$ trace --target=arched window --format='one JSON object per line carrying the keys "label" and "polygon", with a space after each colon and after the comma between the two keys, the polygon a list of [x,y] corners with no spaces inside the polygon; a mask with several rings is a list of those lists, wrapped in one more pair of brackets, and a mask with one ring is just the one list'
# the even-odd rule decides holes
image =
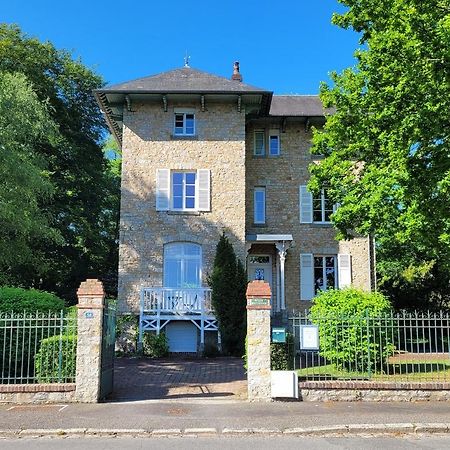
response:
{"label": "arched window", "polygon": [[196,288],[201,287],[201,279],[202,263],[201,246],[197,244],[177,242],[164,245],[164,287],[175,288]]}

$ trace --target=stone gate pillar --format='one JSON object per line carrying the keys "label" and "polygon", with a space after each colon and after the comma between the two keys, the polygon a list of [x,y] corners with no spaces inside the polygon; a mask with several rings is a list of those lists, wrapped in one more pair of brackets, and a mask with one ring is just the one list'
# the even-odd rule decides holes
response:
{"label": "stone gate pillar", "polygon": [[102,330],[102,325],[105,294],[102,283],[96,279],[88,279],[82,282],[77,292],[78,300],[78,317],[76,371],[76,396],[78,401],[86,403],[94,403],[98,402],[100,394],[101,368]]}
{"label": "stone gate pillar", "polygon": [[246,294],[247,298],[247,367],[248,389],[248,401],[271,401],[271,378],[270,329],[271,291],[269,283],[262,281],[253,281],[248,285]]}

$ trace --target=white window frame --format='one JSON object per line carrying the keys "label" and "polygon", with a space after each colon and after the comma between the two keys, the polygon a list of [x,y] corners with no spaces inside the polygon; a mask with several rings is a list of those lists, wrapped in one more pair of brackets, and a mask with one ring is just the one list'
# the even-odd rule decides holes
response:
{"label": "white window frame", "polygon": [[[254,190],[253,200],[254,202],[254,223],[257,224],[265,224],[266,222],[266,189],[267,188],[259,186],[261,187],[255,187]],[[259,193],[262,192],[263,194],[263,220],[257,220],[257,201],[256,196],[257,198],[257,193]]]}
{"label": "white window frame", "polygon": [[[263,130],[255,130],[254,133],[254,147],[253,152],[254,156],[262,157],[265,156],[266,151],[265,146],[265,131]],[[257,140],[256,138],[257,134],[262,134],[263,139],[262,142],[262,146],[261,153],[258,153],[257,150],[258,150],[257,147],[256,142],[257,144]]]}
{"label": "white window frame", "polygon": [[315,258],[322,258],[322,278],[325,284],[325,291],[330,289],[330,287],[326,285],[327,281],[326,272],[326,262],[325,258],[333,257],[334,261],[334,271],[335,277],[334,284],[331,288],[336,289],[339,287],[338,272],[338,255],[330,254],[325,255],[323,254],[313,254],[313,281],[314,297],[318,294],[319,291],[316,292],[315,272],[316,268],[315,262]]}
{"label": "white window frame", "polygon": [[[193,171],[185,170],[187,171],[175,170],[170,171],[170,186],[171,190],[170,201],[170,210],[175,211],[198,211],[198,176],[197,171]],[[182,187],[182,208],[175,208],[174,203],[174,188],[173,179],[175,174],[183,174]],[[186,208],[186,198],[192,196],[186,196],[186,174],[195,174],[194,195],[194,208]]]}
{"label": "white window frame", "polygon": [[[202,284],[203,258],[202,245],[193,242],[181,241],[177,241],[175,242],[171,242],[164,245],[163,254],[163,287],[168,288],[183,289],[183,286],[179,287],[175,286],[166,286],[165,280],[167,271],[166,266],[166,249],[170,246],[174,247],[178,245],[182,249],[181,252],[176,255],[180,257],[182,269],[181,272],[183,275],[185,261],[189,259],[193,260],[198,258],[200,263],[199,278],[199,284],[198,288],[200,288]],[[183,245],[194,245],[199,247],[200,251],[199,256],[195,255],[195,256],[186,255],[186,253],[184,249]]]}
{"label": "white window frame", "polygon": [[[196,132],[196,124],[195,111],[193,110],[175,110],[174,113],[174,117],[173,132],[174,136],[195,136]],[[192,115],[193,117],[193,132],[189,134],[186,130],[186,116],[188,115]],[[181,133],[177,132],[176,123],[176,116],[178,115],[182,115],[183,117],[183,129]]]}
{"label": "white window frame", "polygon": [[[271,130],[269,131],[268,144],[268,155],[271,157],[275,157],[280,155],[281,151],[280,133],[279,130],[274,129],[276,130]],[[271,138],[276,136],[277,140],[277,153],[271,153]]]}
{"label": "white window frame", "polygon": [[[314,220],[314,214],[316,210],[315,207],[315,203],[318,199],[319,198],[313,196],[312,201],[312,215],[313,223],[331,224],[331,220],[325,220],[325,202],[327,199],[329,200],[325,195],[325,189],[321,189],[320,199],[321,203],[321,219],[320,221]],[[332,212],[334,212],[336,208],[336,205],[332,205]]]}

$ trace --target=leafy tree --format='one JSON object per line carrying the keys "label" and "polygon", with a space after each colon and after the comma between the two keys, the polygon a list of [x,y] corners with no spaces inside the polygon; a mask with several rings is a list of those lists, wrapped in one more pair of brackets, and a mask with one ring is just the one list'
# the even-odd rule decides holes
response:
{"label": "leafy tree", "polygon": [[[21,264],[43,264],[43,254],[32,251],[36,242],[46,245],[58,242],[59,234],[50,226],[50,219],[40,207],[40,202],[50,200],[53,192],[45,161],[34,149],[38,143],[56,144],[58,140],[58,131],[48,112],[47,105],[40,101],[24,75],[0,72],[0,224],[0,269],[2,274]],[[0,282],[5,283],[9,281],[7,277],[0,275]]]}
{"label": "leafy tree", "polygon": [[16,284],[28,285],[55,291],[67,298],[72,296],[81,279],[91,276],[103,278],[116,271],[117,257],[111,258],[111,252],[116,251],[117,209],[116,193],[117,181],[111,177],[109,165],[102,153],[102,143],[106,127],[99,108],[91,91],[104,85],[101,78],[65,51],[58,50],[49,42],[44,43],[24,35],[18,26],[0,25],[0,71],[11,73],[20,72],[30,81],[37,96],[42,101],[47,101],[52,120],[59,126],[60,139],[56,142],[43,141],[35,144],[35,151],[47,164],[48,178],[53,187],[53,196],[39,199],[41,210],[52,219],[51,225],[60,233],[62,241],[43,244],[41,240],[36,240],[34,251],[43,254],[47,264],[38,265],[31,262],[9,272],[7,277],[16,279]]}
{"label": "leafy tree", "polygon": [[247,281],[246,272],[242,263],[237,259],[232,245],[224,233],[220,238],[216,248],[216,253],[212,273],[209,279],[209,283],[212,289],[212,303],[219,325],[222,341],[223,353],[240,357],[244,352],[244,344],[246,332],[246,291]]}
{"label": "leafy tree", "polygon": [[[408,279],[412,272],[421,273],[427,268],[436,275],[448,273],[450,266],[450,115],[450,10],[447,0],[339,0],[349,8],[345,13],[333,16],[333,23],[344,28],[351,28],[360,33],[362,46],[356,53],[356,66],[331,75],[333,85],[322,84],[321,97],[326,107],[335,107],[336,113],[328,117],[324,129],[314,131],[313,153],[325,155],[320,164],[311,166],[312,176],[310,186],[315,192],[322,186],[327,186],[329,196],[341,205],[332,218],[341,238],[351,237],[354,232],[375,235],[378,241],[379,258],[385,287]],[[448,277],[435,284],[437,297],[449,291]]]}

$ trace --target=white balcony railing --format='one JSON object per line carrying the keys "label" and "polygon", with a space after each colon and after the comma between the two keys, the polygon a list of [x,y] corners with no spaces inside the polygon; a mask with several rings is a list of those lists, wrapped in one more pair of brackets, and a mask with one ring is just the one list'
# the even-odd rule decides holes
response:
{"label": "white balcony railing", "polygon": [[147,287],[142,289],[141,294],[141,313],[161,314],[162,313],[187,314],[212,314],[211,299],[211,288],[169,288]]}

